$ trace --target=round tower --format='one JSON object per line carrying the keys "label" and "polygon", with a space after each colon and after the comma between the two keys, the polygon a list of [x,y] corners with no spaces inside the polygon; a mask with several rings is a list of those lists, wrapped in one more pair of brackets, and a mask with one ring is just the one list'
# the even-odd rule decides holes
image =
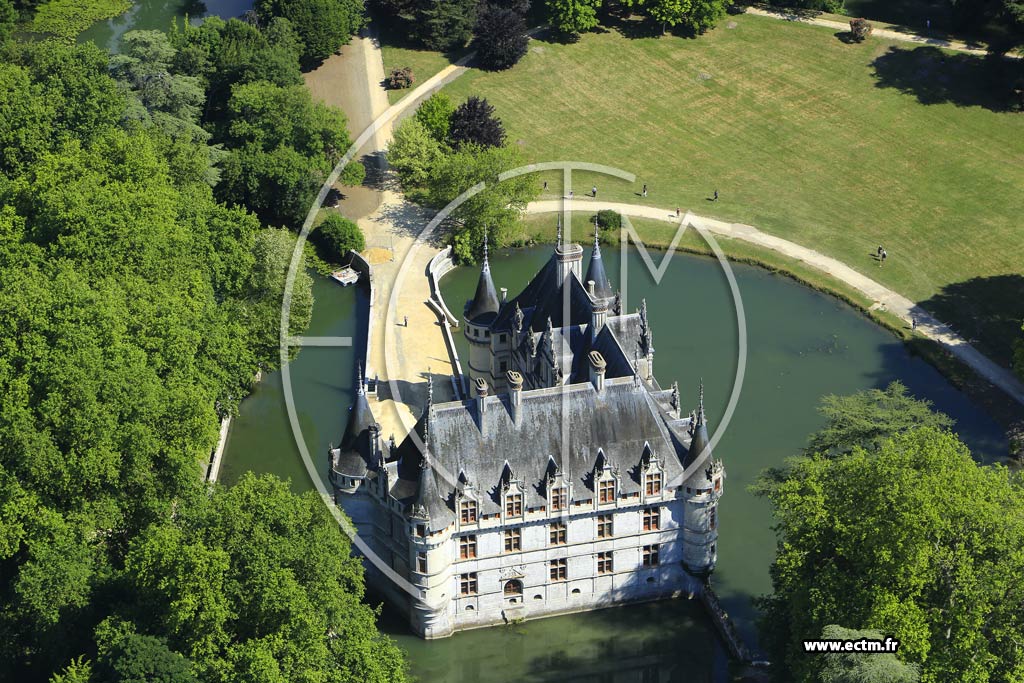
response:
{"label": "round tower", "polygon": [[689,447],[688,466],[697,462],[697,469],[684,483],[685,510],[683,524],[683,563],[689,573],[698,576],[707,576],[712,572],[717,561],[718,520],[717,515],[718,502],[724,490],[725,471],[721,461],[714,460],[710,447],[703,403],[703,385],[701,382],[698,409],[691,427],[691,442]]}
{"label": "round tower", "polygon": [[464,334],[469,344],[469,356],[467,363],[470,380],[474,381],[478,378],[483,378],[487,381],[491,381],[491,326],[497,315],[500,305],[489,267],[487,237],[485,232],[483,251],[483,262],[474,298],[466,303],[464,317]]}

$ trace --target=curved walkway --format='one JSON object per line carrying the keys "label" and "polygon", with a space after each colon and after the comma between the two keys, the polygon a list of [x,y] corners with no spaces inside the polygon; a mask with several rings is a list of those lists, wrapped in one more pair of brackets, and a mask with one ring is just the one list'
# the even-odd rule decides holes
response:
{"label": "curved walkway", "polygon": [[[742,240],[796,259],[849,285],[909,324],[912,318],[917,320],[917,330],[925,337],[937,342],[991,383],[1001,389],[1020,404],[1024,406],[1024,384],[1010,371],[996,363],[980,352],[947,325],[907,298],[887,288],[843,263],[809,248],[763,232],[751,226],[688,214],[692,225],[718,235]],[[578,200],[587,211],[610,209],[626,216],[659,220],[671,223],[679,223],[681,219],[673,211],[657,207],[589,200]],[[532,202],[527,208],[527,213],[551,213],[563,211],[563,199]]]}
{"label": "curved walkway", "polygon": [[[872,33],[872,37],[884,39],[938,47],[979,56],[985,56],[989,54],[986,48],[975,47],[967,43],[960,41],[932,37],[910,32],[904,32],[881,28],[875,28]],[[778,10],[771,10],[760,8],[748,7],[745,13],[771,18],[814,25],[842,31],[850,31],[849,23],[814,17],[808,17],[795,13]],[[1005,53],[1004,57],[1019,59],[1022,55]]]}

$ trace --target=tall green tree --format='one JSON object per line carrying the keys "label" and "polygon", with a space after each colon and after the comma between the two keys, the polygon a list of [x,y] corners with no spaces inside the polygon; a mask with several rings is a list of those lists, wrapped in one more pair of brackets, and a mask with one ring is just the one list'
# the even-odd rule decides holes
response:
{"label": "tall green tree", "polygon": [[458,148],[466,144],[488,147],[498,147],[504,144],[506,136],[503,124],[495,114],[495,109],[486,99],[471,95],[464,103],[458,106],[451,116],[449,130],[449,140],[454,147]]}
{"label": "tall green tree", "polygon": [[292,23],[301,42],[303,59],[308,62],[315,62],[326,58],[351,41],[352,36],[365,26],[367,21],[363,0],[257,0],[254,6],[261,21],[268,24],[274,17],[284,17]]}
{"label": "tall green tree", "polygon": [[602,0],[545,0],[549,21],[558,30],[568,34],[578,34],[594,28],[599,24],[597,12],[602,5]]}
{"label": "tall green tree", "polygon": [[516,7],[508,7],[486,1],[478,9],[472,46],[476,50],[477,61],[483,68],[493,70],[503,70],[512,67],[526,54],[528,43],[527,29],[524,15]]}
{"label": "tall green tree", "polygon": [[830,395],[823,397],[818,411],[826,420],[826,425],[810,437],[806,451],[832,457],[843,455],[858,447],[872,449],[880,447],[882,443],[896,435],[921,426],[928,426],[943,430],[952,428],[954,422],[944,414],[933,410],[931,401],[914,398],[902,383],[894,381],[883,390],[871,389],[846,396]]}
{"label": "tall green tree", "polygon": [[458,50],[464,47],[470,39],[475,22],[478,0],[417,0],[413,26],[413,33],[420,43],[431,50],[446,51]]}
{"label": "tall green tree", "polygon": [[414,117],[401,123],[395,131],[387,151],[388,163],[396,172],[407,191],[424,184],[443,155],[441,144],[431,135],[418,118]]}
{"label": "tall green tree", "polygon": [[1003,467],[980,467],[957,437],[927,426],[903,433],[869,450],[857,446],[842,459],[817,456],[797,463],[784,481],[768,490],[780,543],[771,570],[773,593],[762,601],[764,636],[778,681],[818,681],[826,661],[805,655],[800,641],[817,637],[825,626],[840,622],[892,635],[900,641],[900,659],[920,666],[922,680],[976,683],[1017,680],[1024,671],[1024,651],[1017,645],[1024,637],[1024,586],[1019,579],[1024,571],[1024,487]]}
{"label": "tall green tree", "polygon": [[468,143],[452,153],[441,158],[435,166],[427,182],[430,204],[437,206],[444,206],[463,192],[482,181],[487,183],[487,188],[464,202],[449,217],[457,259],[472,262],[480,252],[485,227],[493,244],[502,245],[529,203],[540,193],[537,185],[529,176],[525,175],[498,182],[498,175],[503,172],[524,165],[525,161],[518,149],[511,147],[482,147]]}
{"label": "tall green tree", "polygon": [[[894,653],[874,653],[853,652],[849,653],[829,653],[823,655],[824,663],[820,677],[820,683],[918,683],[920,677],[917,665],[901,662]],[[825,640],[838,640],[855,641],[863,639],[878,641],[884,641],[885,636],[878,631],[849,629],[836,625],[827,625],[820,636]]]}
{"label": "tall green tree", "polygon": [[442,144],[447,144],[449,140],[450,125],[452,116],[456,107],[446,93],[439,91],[430,96],[417,109],[415,117],[426,129],[429,134],[438,142]]}

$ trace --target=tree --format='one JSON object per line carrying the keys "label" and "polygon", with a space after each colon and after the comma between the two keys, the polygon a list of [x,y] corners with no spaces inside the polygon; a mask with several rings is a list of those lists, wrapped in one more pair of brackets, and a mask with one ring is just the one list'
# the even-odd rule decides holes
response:
{"label": "tree", "polygon": [[132,633],[122,638],[100,659],[97,676],[100,681],[112,683],[197,683],[197,678],[191,673],[189,661],[179,653],[172,651],[167,645],[165,639]]}
{"label": "tree", "polygon": [[[824,655],[825,662],[820,677],[820,683],[917,683],[920,677],[917,666],[901,662],[894,653],[852,653],[829,653]],[[879,641],[883,641],[885,636],[878,631],[849,629],[836,625],[828,625],[823,630],[821,638],[825,640],[841,640],[854,641],[863,639]]]}
{"label": "tree", "polygon": [[308,157],[287,146],[280,146],[268,152],[262,150],[256,145],[248,145],[230,155],[223,163],[222,182],[215,188],[221,201],[240,203],[256,213],[265,224],[297,228],[301,226],[329,169],[323,161],[314,157]]}
{"label": "tree", "polygon": [[433,94],[418,107],[415,117],[436,141],[442,144],[448,143],[451,119],[455,109],[454,103],[445,93],[440,91]]}
{"label": "tree", "polygon": [[922,680],[978,682],[1015,679],[1024,666],[1024,655],[1015,644],[1024,638],[1024,618],[1019,609],[1024,593],[1019,577],[1024,570],[1024,490],[1005,467],[979,467],[956,436],[927,426],[902,433],[870,450],[856,447],[846,457],[829,459],[818,455],[795,464],[786,479],[768,493],[779,538],[777,556],[771,570],[773,593],[762,601],[764,640],[780,680],[817,681],[826,661],[805,655],[800,641],[817,635],[826,626],[840,621],[898,637],[900,659],[920,665]]}
{"label": "tree", "polygon": [[311,238],[324,252],[327,259],[334,262],[339,262],[349,251],[360,252],[365,249],[365,239],[358,225],[352,221],[336,213],[329,213],[322,223],[311,233]]}
{"label": "tree", "polygon": [[601,230],[610,230],[617,231],[621,229],[622,219],[621,214],[613,210],[605,209],[597,212],[595,216],[597,224]]}
{"label": "tree", "polygon": [[546,5],[548,12],[549,22],[558,30],[567,34],[577,34],[594,28],[598,25],[597,10],[602,6],[602,0],[546,0]]}
{"label": "tree", "polygon": [[822,399],[819,413],[826,418],[826,425],[810,437],[806,453],[819,453],[828,457],[835,457],[847,454],[857,447],[875,449],[892,437],[920,426],[928,426],[943,430],[952,428],[954,422],[945,414],[933,411],[931,402],[911,397],[903,383],[896,381],[889,384],[885,390],[871,389],[848,396],[829,395]]}
{"label": "tree", "polygon": [[129,548],[123,579],[134,600],[122,609],[119,617],[140,633],[153,627],[168,631],[167,646],[188,655],[201,679],[224,680],[223,671],[236,673],[229,680],[266,681],[323,680],[398,683],[406,680],[401,653],[393,642],[376,631],[374,610],[361,601],[364,591],[360,561],[350,553],[350,543],[316,494],[292,495],[286,483],[272,477],[247,475],[231,488],[219,487],[176,516],[151,527]]}
{"label": "tree", "polygon": [[439,142],[430,135],[417,116],[401,123],[395,131],[387,152],[388,163],[397,173],[404,187],[408,190],[421,185],[427,181],[434,167],[443,156]]}
{"label": "tree", "polygon": [[479,10],[474,30],[475,36],[472,46],[476,51],[479,64],[485,69],[496,70],[505,70],[516,64],[527,52],[528,42],[526,22],[522,14],[514,9],[487,2]]}
{"label": "tree", "polygon": [[353,35],[365,26],[367,22],[363,0],[257,0],[255,8],[261,22],[270,22],[273,17],[284,17],[291,22],[303,46],[302,58],[308,62],[315,62],[326,58],[348,43]]}
{"label": "tree", "polygon": [[727,13],[729,8],[734,4],[733,0],[692,0],[691,7],[681,25],[696,33],[700,34],[715,26]]}
{"label": "tree", "polygon": [[0,45],[4,44],[8,41],[12,34],[17,20],[17,12],[11,0],[0,0]]}
{"label": "tree", "polygon": [[352,161],[345,165],[340,175],[339,182],[343,185],[353,187],[362,185],[366,177],[366,169],[362,162],[356,161]]}
{"label": "tree", "polygon": [[789,7],[808,10],[835,13],[842,12],[844,0],[769,0],[770,5]]}
{"label": "tree", "polygon": [[498,174],[525,164],[519,149],[508,147],[484,147],[468,144],[439,160],[428,179],[428,194],[430,205],[444,206],[463,192],[480,182],[486,182],[488,187],[462,203],[449,217],[457,258],[462,261],[472,261],[479,252],[485,227],[494,246],[504,244],[529,202],[536,198],[540,189],[531,177],[523,175],[498,182]]}
{"label": "tree", "polygon": [[332,167],[350,145],[345,116],[340,110],[314,101],[307,87],[297,85],[282,87],[263,81],[234,85],[227,107],[227,134],[223,140],[236,147],[253,146],[265,152],[271,152],[282,146],[295,150],[306,158],[325,161],[324,168]]}
{"label": "tree", "polygon": [[476,15],[478,0],[417,0],[414,24],[414,35],[428,49],[446,52],[458,50],[464,47],[471,37]]}
{"label": "tree", "polygon": [[475,96],[471,96],[454,111],[450,120],[449,136],[453,147],[458,148],[464,144],[472,144],[487,147],[498,147],[504,144],[505,138],[505,131],[500,119],[494,116],[494,107],[488,103],[486,99]]}

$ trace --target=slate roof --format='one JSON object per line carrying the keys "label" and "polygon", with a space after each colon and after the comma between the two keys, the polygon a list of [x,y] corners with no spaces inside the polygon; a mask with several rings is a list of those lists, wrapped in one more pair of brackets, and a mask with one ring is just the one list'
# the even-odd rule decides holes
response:
{"label": "slate roof", "polygon": [[378,428],[367,399],[363,380],[360,374],[355,402],[350,408],[345,430],[339,447],[331,450],[332,469],[345,476],[354,477],[363,477],[376,464],[372,441],[371,428]]}

